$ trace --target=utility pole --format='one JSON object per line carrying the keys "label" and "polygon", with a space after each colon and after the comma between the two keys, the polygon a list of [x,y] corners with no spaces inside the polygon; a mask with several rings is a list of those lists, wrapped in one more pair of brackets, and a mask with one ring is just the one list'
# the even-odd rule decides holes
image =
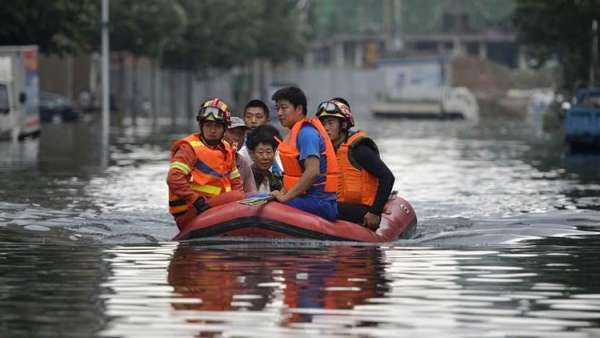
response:
{"label": "utility pole", "polygon": [[595,18],[592,22],[592,32],[591,55],[590,70],[589,77],[590,75],[589,82],[589,87],[591,88],[595,86],[595,70],[597,64],[598,54],[598,22]]}
{"label": "utility pole", "polygon": [[102,144],[104,152],[108,152],[109,138],[109,133],[110,121],[109,123],[110,105],[109,70],[109,26],[109,0],[102,0],[102,15],[101,19],[102,33],[102,59],[101,63],[102,73]]}

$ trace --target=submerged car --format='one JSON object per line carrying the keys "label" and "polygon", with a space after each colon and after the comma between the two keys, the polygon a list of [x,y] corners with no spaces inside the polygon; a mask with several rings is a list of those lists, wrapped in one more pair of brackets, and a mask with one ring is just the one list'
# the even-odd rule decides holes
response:
{"label": "submerged car", "polygon": [[59,119],[63,122],[69,122],[79,120],[79,113],[74,108],[72,101],[66,97],[58,94],[46,92],[41,92],[40,94],[39,109],[41,121],[45,123],[52,122],[56,119]]}

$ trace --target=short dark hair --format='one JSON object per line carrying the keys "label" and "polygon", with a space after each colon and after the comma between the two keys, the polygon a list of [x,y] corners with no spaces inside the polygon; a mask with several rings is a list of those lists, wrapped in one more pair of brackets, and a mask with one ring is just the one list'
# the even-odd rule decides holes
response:
{"label": "short dark hair", "polygon": [[245,113],[245,112],[248,108],[255,107],[261,108],[265,113],[267,118],[269,118],[270,112],[268,106],[262,100],[256,99],[251,99],[246,105],[243,113]]}
{"label": "short dark hair", "polygon": [[332,99],[331,100],[339,102],[345,104],[348,108],[352,108],[351,107],[349,103],[346,99],[340,97],[336,97]]}
{"label": "short dark hair", "polygon": [[271,100],[277,101],[283,99],[287,100],[291,103],[296,107],[300,104],[302,106],[304,115],[308,114],[307,113],[307,101],[306,97],[304,93],[300,88],[296,87],[285,87],[276,91],[272,96]]}
{"label": "short dark hair", "polygon": [[247,141],[246,145],[249,150],[254,151],[260,143],[272,145],[273,149],[277,149],[281,136],[278,130],[274,127],[270,125],[262,125],[252,130],[251,130],[247,137]]}

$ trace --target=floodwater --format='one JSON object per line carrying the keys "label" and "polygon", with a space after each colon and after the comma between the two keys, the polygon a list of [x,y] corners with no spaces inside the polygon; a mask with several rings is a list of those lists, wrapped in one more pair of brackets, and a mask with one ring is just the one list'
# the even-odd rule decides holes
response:
{"label": "floodwater", "polygon": [[539,132],[537,127],[521,121],[483,121],[476,125],[463,122],[380,120],[359,121],[377,139],[383,157],[396,174],[395,189],[415,207],[420,222],[413,238],[380,245],[296,241],[280,242],[224,242],[179,243],[170,241],[176,229],[167,212],[166,176],[169,143],[181,134],[153,131],[146,126],[113,129],[109,159],[102,156],[98,126],[86,123],[45,126],[40,140],[0,144],[0,337],[458,337],[600,337],[600,155],[569,153],[559,138]]}

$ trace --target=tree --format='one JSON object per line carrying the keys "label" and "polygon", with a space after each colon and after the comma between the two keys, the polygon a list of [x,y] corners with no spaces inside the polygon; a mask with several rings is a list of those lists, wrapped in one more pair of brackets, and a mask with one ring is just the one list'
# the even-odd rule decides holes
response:
{"label": "tree", "polygon": [[[177,40],[184,30],[187,24],[187,17],[182,7],[177,1],[158,0],[111,0],[110,5],[110,46],[112,51],[129,53],[132,57],[132,68],[131,95],[126,94],[125,85],[125,60],[126,54],[122,53],[118,54],[120,71],[118,77],[118,82],[120,103],[122,107],[128,107],[127,111],[131,111],[134,125],[136,120],[138,108],[143,98],[138,96],[138,58],[144,56],[160,61],[166,45]],[[155,72],[151,71],[151,89],[155,90]],[[158,106],[153,94],[153,107]]]}
{"label": "tree", "polygon": [[14,45],[37,44],[42,52],[59,54],[70,53],[91,48],[91,36],[98,33],[99,19],[99,1],[93,0],[54,0],[50,1],[42,0],[21,0],[17,1],[0,1],[0,45]]}
{"label": "tree", "polygon": [[226,68],[239,63],[253,55],[255,49],[256,25],[253,21],[256,19],[257,9],[252,1],[220,0],[207,0],[203,1],[189,0],[182,0],[181,4],[188,17],[187,26],[177,41],[167,46],[162,64],[169,68],[189,70],[199,72],[209,67]]}
{"label": "tree", "polygon": [[301,19],[301,14],[297,6],[297,1],[265,0],[256,2],[258,7],[258,17],[267,19],[257,20],[256,52],[255,56],[259,58],[268,60],[277,63],[284,61],[302,54],[306,43],[308,31]]}
{"label": "tree", "polygon": [[134,1],[114,0],[110,2],[110,15],[111,49],[117,51],[126,51],[138,56],[146,56],[159,58],[166,42],[176,40],[186,27],[187,23],[187,17],[182,7],[177,1],[155,0]]}
{"label": "tree", "polygon": [[[110,24],[111,34],[111,50],[133,53],[133,72],[136,73],[136,56],[148,56],[156,60],[162,67],[173,70],[186,70],[187,105],[192,106],[193,78],[188,74],[193,74],[210,82],[211,70],[219,69],[226,70],[236,66],[246,64],[255,59],[262,59],[280,62],[301,54],[304,40],[304,33],[297,7],[298,0],[111,0]],[[174,93],[175,86],[172,72],[169,81],[170,92]],[[171,102],[171,109],[174,115],[176,109],[175,102]],[[136,93],[136,82],[133,81],[132,93]],[[124,84],[124,75],[122,71],[120,83]],[[128,103],[132,106],[136,106],[130,99]]]}
{"label": "tree", "polygon": [[303,28],[299,21],[299,13],[296,7],[297,1],[285,0],[206,0],[202,1],[190,0],[181,0],[181,4],[188,16],[188,24],[177,44],[173,44],[168,48],[165,63],[167,67],[201,71],[207,67],[226,68],[244,63],[254,58],[264,58],[275,62],[279,62],[300,54],[304,45]]}
{"label": "tree", "polygon": [[259,17],[269,19],[256,21],[258,33],[256,37],[256,49],[254,55],[255,64],[258,68],[252,66],[252,70],[258,70],[258,72],[245,73],[247,79],[254,78],[254,81],[247,81],[258,86],[251,85],[247,87],[247,96],[267,97],[270,93],[267,92],[267,70],[270,63],[280,63],[302,55],[310,32],[306,21],[310,3],[306,1],[263,0],[257,3],[259,7]]}
{"label": "tree", "polygon": [[600,0],[558,0],[548,1],[526,0],[518,0],[513,20],[518,30],[520,40],[530,47],[530,54],[542,61],[556,55],[563,69],[563,85],[568,89],[572,89],[577,85],[587,82],[591,57],[591,33],[592,21],[600,18]]}

